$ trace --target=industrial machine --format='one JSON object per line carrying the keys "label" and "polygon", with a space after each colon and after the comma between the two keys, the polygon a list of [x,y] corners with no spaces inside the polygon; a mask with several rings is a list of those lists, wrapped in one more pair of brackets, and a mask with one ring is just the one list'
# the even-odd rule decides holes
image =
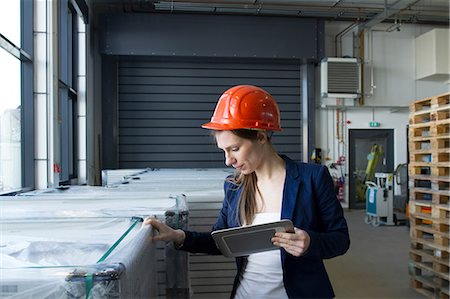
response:
{"label": "industrial machine", "polygon": [[375,182],[369,181],[366,182],[367,189],[366,192],[366,211],[365,222],[376,227],[382,224],[385,225],[396,225],[395,217],[393,209],[393,197],[394,193],[393,186],[393,173],[375,173],[374,176]]}

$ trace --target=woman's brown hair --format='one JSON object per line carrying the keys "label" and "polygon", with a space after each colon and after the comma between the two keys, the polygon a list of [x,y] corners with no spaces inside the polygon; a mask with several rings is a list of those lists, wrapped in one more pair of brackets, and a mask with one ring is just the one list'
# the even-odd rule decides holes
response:
{"label": "woman's brown hair", "polygon": [[[247,175],[245,175],[237,171],[234,175],[226,179],[237,188],[242,188],[239,198],[237,208],[240,213],[236,213],[237,221],[240,225],[245,224],[250,224],[252,223],[257,212],[256,195],[256,191],[261,195],[258,187],[257,186],[257,178],[255,173],[253,172]],[[256,141],[258,138],[258,130],[240,129],[236,130],[232,130],[231,132],[239,137],[253,141]],[[270,142],[270,135],[268,135],[268,139]]]}

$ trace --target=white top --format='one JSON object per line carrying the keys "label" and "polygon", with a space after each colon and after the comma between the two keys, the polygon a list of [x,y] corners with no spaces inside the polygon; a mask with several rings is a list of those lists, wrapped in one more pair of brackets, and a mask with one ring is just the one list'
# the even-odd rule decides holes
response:
{"label": "white top", "polygon": [[[280,250],[272,250],[270,251],[262,252],[249,255],[248,259],[248,263],[246,267],[242,278],[236,292],[235,299],[261,298],[262,299],[270,298],[277,299],[283,299],[288,298],[283,282],[283,274],[281,264]],[[280,213],[257,213],[253,222],[253,224],[261,224],[280,220]]]}

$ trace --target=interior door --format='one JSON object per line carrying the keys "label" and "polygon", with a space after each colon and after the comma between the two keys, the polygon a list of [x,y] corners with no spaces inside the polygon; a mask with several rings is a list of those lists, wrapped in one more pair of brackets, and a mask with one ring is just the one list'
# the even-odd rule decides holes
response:
{"label": "interior door", "polygon": [[[365,193],[365,181],[374,179],[366,173],[383,172],[393,173],[394,169],[394,147],[393,138],[394,134],[393,129],[350,129],[349,135],[349,208],[354,209],[365,209],[366,204]],[[377,161],[372,161],[370,164],[368,163],[376,157]]]}

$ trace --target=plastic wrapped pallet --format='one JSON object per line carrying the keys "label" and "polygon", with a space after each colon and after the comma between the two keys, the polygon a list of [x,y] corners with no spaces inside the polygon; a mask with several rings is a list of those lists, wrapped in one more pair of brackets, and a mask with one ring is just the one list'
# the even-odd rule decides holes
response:
{"label": "plastic wrapped pallet", "polygon": [[[142,217],[153,215],[174,227],[187,225],[187,209],[183,195],[170,198],[127,198],[122,196],[97,198],[86,196],[34,196],[28,197],[3,197],[0,201],[2,216],[2,237],[0,250],[2,257],[1,271],[2,275],[1,289],[5,298],[87,298],[86,293],[92,298],[153,298],[161,296],[158,286],[161,273],[173,268],[170,262],[165,265],[157,265],[157,247],[150,241],[151,230],[148,225],[139,230]],[[184,259],[178,255],[174,258],[183,260],[176,265],[180,271],[187,273],[187,254]],[[177,288],[189,293],[189,282],[186,278],[180,285],[170,284]],[[161,260],[172,261],[174,256],[167,256]],[[48,283],[41,282],[44,277],[49,279]],[[169,255],[173,253],[169,243]]]}
{"label": "plastic wrapped pallet", "polygon": [[[156,265],[152,262],[155,258],[155,247],[151,242],[152,230],[150,226],[141,227],[139,219],[121,218],[117,217],[109,218],[13,218],[9,216],[1,219],[2,233],[0,252],[2,262],[0,288],[2,298],[155,298],[157,291],[156,277],[157,273]],[[141,283],[137,286],[135,282],[137,272]],[[2,213],[9,212],[2,207]],[[146,265],[144,271],[142,264]]]}

